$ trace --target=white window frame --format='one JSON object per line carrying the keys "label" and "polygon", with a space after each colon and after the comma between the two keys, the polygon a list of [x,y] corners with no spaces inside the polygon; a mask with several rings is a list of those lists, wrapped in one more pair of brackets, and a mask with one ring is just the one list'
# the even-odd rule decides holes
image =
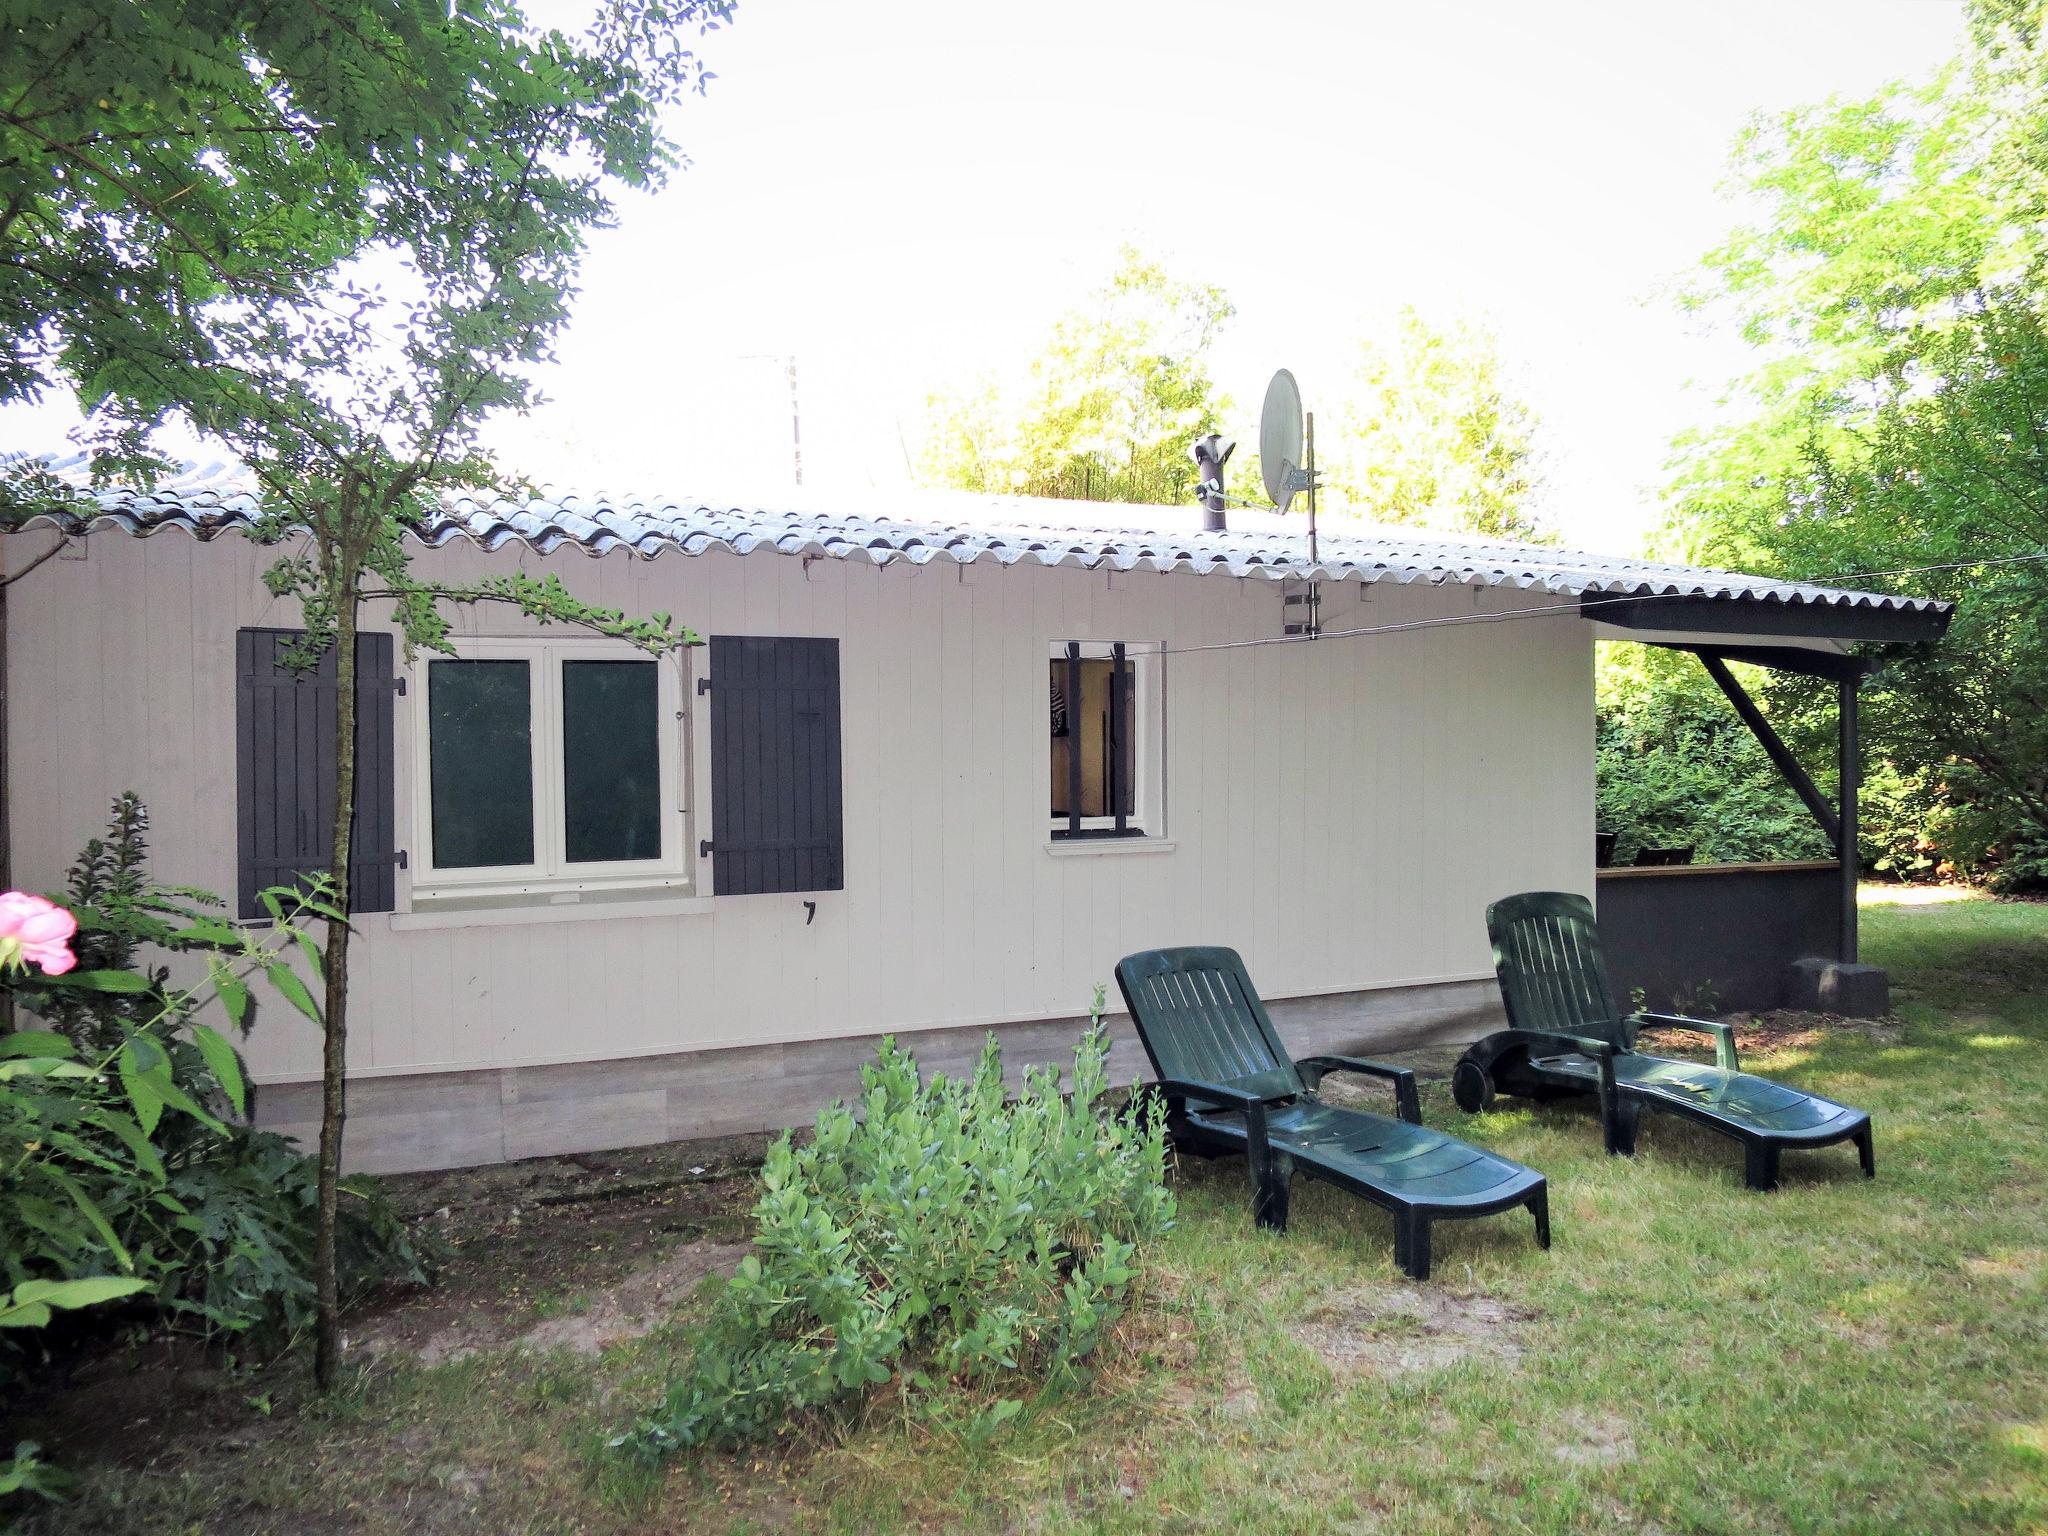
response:
{"label": "white window frame", "polygon": [[[1079,641],[1082,660],[1113,660],[1113,646],[1122,643],[1133,680],[1133,810],[1125,819],[1125,839],[1157,839],[1165,837],[1165,649],[1163,641]],[[1045,775],[1041,803],[1048,805],[1047,837],[1065,847],[1092,841],[1115,842],[1115,815],[1081,817],[1081,839],[1070,835],[1068,817],[1050,815],[1052,783],[1051,752],[1044,751]],[[1047,662],[1065,662],[1072,640],[1049,641]],[[1070,712],[1078,709],[1078,701],[1069,701]],[[1073,715],[1078,730],[1078,713]]]}
{"label": "white window frame", "polygon": [[[412,667],[415,708],[413,793],[412,890],[416,904],[452,898],[484,901],[574,899],[582,893],[623,895],[636,892],[688,893],[694,888],[696,863],[691,843],[690,723],[687,652],[677,651],[659,659],[624,643],[600,638],[458,638],[452,655],[423,653]],[[439,868],[433,862],[431,699],[433,666],[436,661],[514,660],[528,663],[533,800],[534,861],[528,865]],[[657,734],[661,807],[661,853],[656,859],[570,863],[566,854],[562,663],[575,660],[652,661],[657,669]]]}

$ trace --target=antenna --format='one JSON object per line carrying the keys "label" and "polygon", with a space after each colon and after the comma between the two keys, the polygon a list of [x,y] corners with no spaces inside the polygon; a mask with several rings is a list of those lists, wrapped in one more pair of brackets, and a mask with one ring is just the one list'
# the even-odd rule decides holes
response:
{"label": "antenna", "polygon": [[[1316,484],[1313,413],[1304,413],[1299,388],[1290,370],[1278,369],[1269,383],[1262,408],[1260,432],[1261,473],[1265,489],[1279,511],[1286,512],[1297,494],[1307,495],[1309,561],[1313,567],[1319,559],[1316,513]],[[1319,583],[1309,580],[1305,596],[1285,599],[1289,603],[1303,602],[1307,610],[1306,623],[1286,626],[1287,632],[1313,636],[1319,633]]]}
{"label": "antenna", "polygon": [[1262,409],[1259,441],[1263,482],[1269,497],[1280,511],[1285,512],[1296,494],[1311,488],[1301,466],[1304,452],[1303,408],[1298,387],[1292,373],[1283,368],[1277,371],[1268,385]]}

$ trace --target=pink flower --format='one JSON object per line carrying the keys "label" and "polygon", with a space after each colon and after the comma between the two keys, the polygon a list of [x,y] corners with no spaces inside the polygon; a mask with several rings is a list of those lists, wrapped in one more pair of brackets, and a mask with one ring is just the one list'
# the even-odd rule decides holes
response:
{"label": "pink flower", "polygon": [[19,891],[0,892],[0,965],[12,965],[31,960],[47,974],[56,975],[71,971],[77,962],[68,945],[78,928],[75,916],[47,899]]}
{"label": "pink flower", "polygon": [[0,939],[16,937],[23,921],[29,918],[54,909],[54,904],[43,898],[18,891],[0,892]]}

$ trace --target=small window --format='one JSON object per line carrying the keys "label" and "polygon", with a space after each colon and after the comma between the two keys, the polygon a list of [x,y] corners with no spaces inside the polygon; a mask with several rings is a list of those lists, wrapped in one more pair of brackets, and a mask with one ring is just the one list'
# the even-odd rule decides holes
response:
{"label": "small window", "polygon": [[1050,733],[1050,832],[1054,838],[1143,836],[1161,834],[1161,791],[1162,653],[1158,644],[1071,641],[1053,644],[1048,662]]}
{"label": "small window", "polygon": [[460,656],[425,661],[416,841],[424,855],[415,878],[415,896],[518,897],[688,885],[692,870],[682,769],[687,725],[679,659],[655,660],[608,641],[463,641]]}

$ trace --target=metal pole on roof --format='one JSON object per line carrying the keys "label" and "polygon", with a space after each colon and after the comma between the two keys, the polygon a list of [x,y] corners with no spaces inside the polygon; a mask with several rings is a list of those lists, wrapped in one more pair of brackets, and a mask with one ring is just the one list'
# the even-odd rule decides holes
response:
{"label": "metal pole on roof", "polygon": [[1838,682],[1839,748],[1839,842],[1841,919],[1841,961],[1854,964],[1859,961],[1858,906],[1858,794],[1860,774],[1860,754],[1858,727],[1860,676],[1851,675]]}
{"label": "metal pole on roof", "polygon": [[794,481],[799,488],[803,483],[797,361],[793,353],[787,361],[787,372],[792,408],[792,438]]}
{"label": "metal pole on roof", "polygon": [[1204,525],[1206,531],[1221,531],[1227,528],[1227,500],[1225,489],[1224,467],[1234,451],[1235,443],[1217,433],[1209,433],[1196,441],[1190,450],[1201,478],[1196,492],[1205,510]]}
{"label": "metal pole on roof", "polygon": [[[1317,522],[1317,496],[1314,413],[1305,413],[1305,468],[1307,476],[1308,544],[1310,564],[1313,568],[1319,561]],[[1313,637],[1320,635],[1319,583],[1312,577],[1308,584],[1308,636]]]}

